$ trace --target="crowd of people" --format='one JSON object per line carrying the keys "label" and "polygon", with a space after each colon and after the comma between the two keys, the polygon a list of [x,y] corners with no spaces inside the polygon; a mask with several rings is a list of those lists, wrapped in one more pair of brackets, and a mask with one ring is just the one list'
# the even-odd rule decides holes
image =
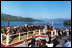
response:
{"label": "crowd of people", "polygon": [[[71,47],[71,37],[70,33],[68,37],[66,33],[64,34],[64,33],[57,36],[56,37],[54,40],[51,40],[51,36],[50,39],[48,35],[49,41],[46,41],[46,39],[44,40],[36,40],[35,34],[34,36],[33,36],[31,41],[28,45],[28,47]],[[64,38],[64,42],[59,41],[59,39],[63,39],[61,38],[65,36],[69,38],[65,39]]]}
{"label": "crowd of people", "polygon": [[[13,30],[14,32],[18,33],[21,32],[19,33],[23,32],[32,31],[36,29],[43,29],[43,26],[41,25],[32,25],[28,26],[30,25],[22,26],[16,26],[16,25],[12,27],[10,26],[9,34],[11,35]],[[5,26],[1,28],[1,30],[2,28],[1,33],[7,34],[6,31],[7,33],[7,28],[8,26],[5,27]]]}
{"label": "crowd of people", "polygon": [[[51,40],[51,34],[45,33],[48,35],[49,41],[43,40],[40,41],[36,40],[38,41],[35,40],[36,38],[34,34],[31,41],[28,45],[30,47],[60,47],[60,41],[57,40],[62,39],[62,37],[67,36],[65,37],[69,37],[63,41],[65,42],[63,43],[62,43],[61,47],[71,47],[71,30],[69,28],[67,32],[66,29],[56,29],[57,36],[56,37],[54,40]],[[24,32],[32,31],[36,29],[43,29],[47,27],[45,25],[41,26],[43,25],[32,25],[28,26],[30,25],[20,26],[16,26],[16,25],[12,27],[10,25],[9,33],[10,35],[15,34],[21,32],[19,33]],[[2,33],[7,34],[6,31],[7,33],[7,29],[8,25],[7,27],[2,27],[2,29],[1,33],[4,34]],[[11,35],[11,40],[8,42],[11,43],[16,36],[16,35],[12,36]],[[47,26],[48,31],[49,29],[53,29],[53,26],[49,27],[49,23]]]}
{"label": "crowd of people", "polygon": [[[35,36],[35,34],[28,46],[31,47],[71,47],[71,30],[70,29],[66,30],[68,29],[56,29],[57,36],[56,37],[54,40],[51,40],[51,34],[49,37],[49,34],[47,34],[49,39],[49,41],[46,41],[46,39],[44,40],[42,40],[36,41],[35,38],[36,40]],[[60,42],[63,41],[64,40],[65,41],[64,42]],[[61,41],[58,40],[60,39]],[[65,38],[66,39],[64,39],[64,38]],[[62,40],[62,39],[63,39],[63,40]]]}
{"label": "crowd of people", "polygon": [[[43,29],[44,28],[44,24],[43,26],[41,25],[30,25],[30,26],[26,24],[25,26],[16,26],[16,25],[12,27],[10,25],[9,30],[9,35],[20,33],[25,32],[32,31],[36,29]],[[2,34],[6,34],[7,36],[7,28],[8,26],[4,27],[1,27],[1,32]],[[9,43],[11,43],[15,37],[16,37],[18,36],[15,35],[11,36],[11,39]],[[6,38],[3,38],[4,41]]]}

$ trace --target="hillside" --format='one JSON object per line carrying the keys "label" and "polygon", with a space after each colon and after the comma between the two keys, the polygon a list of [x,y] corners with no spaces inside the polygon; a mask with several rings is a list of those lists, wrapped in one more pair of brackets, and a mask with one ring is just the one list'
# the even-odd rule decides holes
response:
{"label": "hillside", "polygon": [[41,20],[37,20],[32,18],[26,18],[14,16],[6,14],[1,14],[1,21],[7,21],[9,16],[9,21],[39,21]]}
{"label": "hillside", "polygon": [[63,22],[67,20],[71,20],[70,19],[60,18],[57,18],[53,19],[39,19],[42,20],[49,22],[52,22],[52,20],[55,22]]}
{"label": "hillside", "polygon": [[71,25],[71,20],[66,20],[65,22],[64,20],[64,25]]}

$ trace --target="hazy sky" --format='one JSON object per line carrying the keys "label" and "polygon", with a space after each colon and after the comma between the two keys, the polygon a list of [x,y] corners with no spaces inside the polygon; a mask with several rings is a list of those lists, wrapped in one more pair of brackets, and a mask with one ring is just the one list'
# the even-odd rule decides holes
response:
{"label": "hazy sky", "polygon": [[46,18],[50,19],[55,18],[71,18],[71,1],[1,1],[1,12],[3,13],[12,15],[17,16],[28,17],[37,18],[35,19]]}

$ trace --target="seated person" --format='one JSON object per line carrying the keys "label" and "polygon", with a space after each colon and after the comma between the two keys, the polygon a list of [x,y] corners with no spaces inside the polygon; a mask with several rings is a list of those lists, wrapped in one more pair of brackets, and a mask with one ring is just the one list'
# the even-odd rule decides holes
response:
{"label": "seated person", "polygon": [[23,27],[23,31],[26,32],[27,32],[26,27]]}
{"label": "seated person", "polygon": [[68,40],[65,40],[64,44],[63,42],[63,47],[71,47],[71,40],[67,39]]}
{"label": "seated person", "polygon": [[35,42],[34,46],[31,47],[39,47],[38,42]]}
{"label": "seated person", "polygon": [[40,47],[46,47],[45,43],[44,45],[42,41],[39,46]]}
{"label": "seated person", "polygon": [[40,40],[43,42],[44,45],[46,42],[46,40],[44,39]]}

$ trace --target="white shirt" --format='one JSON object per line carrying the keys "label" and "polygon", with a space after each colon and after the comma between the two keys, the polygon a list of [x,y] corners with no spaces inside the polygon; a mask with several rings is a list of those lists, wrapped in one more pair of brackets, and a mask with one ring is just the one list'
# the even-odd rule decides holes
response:
{"label": "white shirt", "polygon": [[33,45],[28,46],[31,47]]}
{"label": "white shirt", "polygon": [[46,42],[47,47],[53,47],[53,43],[47,44]]}

